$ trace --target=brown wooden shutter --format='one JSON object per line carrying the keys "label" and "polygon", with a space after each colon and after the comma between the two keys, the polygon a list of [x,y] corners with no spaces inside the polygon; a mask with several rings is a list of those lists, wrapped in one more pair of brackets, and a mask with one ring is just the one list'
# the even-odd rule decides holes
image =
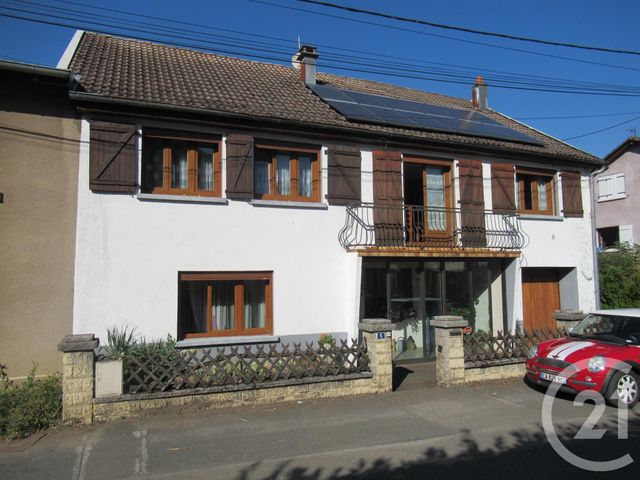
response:
{"label": "brown wooden shutter", "polygon": [[331,146],[328,151],[328,190],[327,199],[329,204],[336,205],[347,205],[361,202],[361,154],[359,149],[355,148],[339,146]]}
{"label": "brown wooden shutter", "polygon": [[90,161],[89,184],[90,189],[95,192],[124,193],[135,193],[137,189],[137,151],[136,146],[137,130],[135,125],[119,123],[91,121],[90,144]]}
{"label": "brown wooden shutter", "polygon": [[402,158],[400,152],[373,152],[373,171],[374,219],[376,239],[376,246],[402,246],[404,233],[403,228],[403,201],[401,167]]}
{"label": "brown wooden shutter", "polygon": [[583,217],[582,193],[581,184],[581,178],[580,173],[563,171],[561,174],[562,187],[563,209],[563,215],[566,217]]}
{"label": "brown wooden shutter", "polygon": [[459,161],[460,196],[461,216],[461,229],[462,243],[464,247],[482,247],[486,245],[484,214],[484,200],[482,166],[482,162],[475,160],[463,160]]}
{"label": "brown wooden shutter", "polygon": [[251,200],[253,197],[254,178],[253,174],[254,164],[254,146],[253,137],[247,135],[237,134],[230,134],[227,139],[226,162],[226,177],[227,181],[226,190],[226,194],[227,198],[237,200]]}
{"label": "brown wooden shutter", "polygon": [[493,211],[497,213],[516,213],[514,178],[514,164],[494,163],[491,166],[491,184]]}

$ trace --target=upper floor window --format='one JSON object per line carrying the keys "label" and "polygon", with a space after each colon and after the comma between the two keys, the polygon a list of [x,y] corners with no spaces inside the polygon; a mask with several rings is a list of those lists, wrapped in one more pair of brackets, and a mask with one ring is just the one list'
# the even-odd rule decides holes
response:
{"label": "upper floor window", "polygon": [[150,133],[143,136],[142,191],[146,193],[204,196],[221,196],[221,168],[220,141],[203,138],[192,138],[169,134],[160,134]]}
{"label": "upper floor window", "polygon": [[601,177],[597,179],[597,190],[598,194],[597,201],[603,201],[626,198],[625,181],[624,173],[619,173]]}
{"label": "upper floor window", "polygon": [[516,168],[516,205],[518,212],[528,214],[553,215],[555,211],[554,202],[554,174],[551,172],[546,172]]}
{"label": "upper floor window", "polygon": [[409,216],[407,220],[411,228],[409,235],[415,242],[414,237],[419,237],[421,233],[425,235],[440,234],[451,234],[453,217],[448,210],[452,207],[453,199],[451,177],[451,162],[413,158],[406,157],[404,163],[404,171],[403,180],[405,204],[419,208],[410,208],[408,212]]}
{"label": "upper floor window", "polygon": [[319,149],[267,145],[257,144],[255,152],[254,171],[254,197],[260,199],[305,201],[320,202],[320,176]]}

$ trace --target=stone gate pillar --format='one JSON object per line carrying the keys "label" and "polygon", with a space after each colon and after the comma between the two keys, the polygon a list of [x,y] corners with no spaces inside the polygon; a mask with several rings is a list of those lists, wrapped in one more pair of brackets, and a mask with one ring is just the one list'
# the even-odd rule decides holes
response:
{"label": "stone gate pillar", "polygon": [[392,325],[391,321],[387,319],[363,319],[359,326],[362,336],[366,340],[370,366],[373,377],[372,381],[375,391],[380,392],[388,392],[392,391],[393,356],[392,349],[392,339],[391,337]]}
{"label": "stone gate pillar", "polygon": [[556,326],[558,330],[562,330],[567,333],[574,327],[584,319],[586,315],[580,310],[568,310],[556,310],[553,315],[556,322]]}
{"label": "stone gate pillar", "polygon": [[58,345],[58,350],[63,353],[63,375],[62,382],[63,396],[62,400],[63,408],[63,421],[77,421],[81,423],[91,423],[93,419],[94,379],[95,349],[99,346],[99,341],[92,333],[82,335],[66,335]]}
{"label": "stone gate pillar", "polygon": [[430,325],[435,328],[436,352],[436,375],[438,384],[448,386],[454,384],[465,383],[464,356],[463,329],[468,326],[468,322],[459,316],[436,316],[430,321]]}

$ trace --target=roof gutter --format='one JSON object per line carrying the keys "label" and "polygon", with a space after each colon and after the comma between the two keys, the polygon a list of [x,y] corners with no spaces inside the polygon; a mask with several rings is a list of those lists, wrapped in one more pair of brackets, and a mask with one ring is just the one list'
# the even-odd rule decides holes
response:
{"label": "roof gutter", "polygon": [[70,79],[72,74],[69,70],[24,63],[0,60],[0,70],[5,70],[23,73],[46,76],[55,78],[66,79]]}
{"label": "roof gutter", "polygon": [[[221,110],[214,110],[209,108],[182,106],[138,100],[126,99],[85,92],[70,91],[69,96],[72,100],[122,106],[164,110],[181,113],[190,113],[208,116],[222,116],[234,119],[252,121],[261,120],[282,125],[295,126],[308,129],[311,124],[294,120],[269,117],[260,117],[253,115],[240,114]],[[438,143],[432,140],[426,140],[422,143],[428,142],[432,148],[436,148],[440,145],[453,146],[458,154],[462,150],[468,150],[468,153],[477,153],[481,151],[491,152],[503,157],[508,154],[511,158],[520,155],[529,160],[538,159],[554,162],[561,160],[582,165],[589,164],[599,166],[603,163],[598,159],[591,161],[544,155],[528,152],[515,152],[477,145],[470,149],[462,144],[453,142],[442,142]],[[352,135],[369,136],[380,141],[382,137],[379,132],[370,132],[355,128],[344,127],[315,123],[314,126],[329,131]],[[388,134],[384,139],[389,141],[389,137],[394,137],[401,143],[406,144],[409,137],[405,135]],[[416,143],[414,136],[412,143]]]}

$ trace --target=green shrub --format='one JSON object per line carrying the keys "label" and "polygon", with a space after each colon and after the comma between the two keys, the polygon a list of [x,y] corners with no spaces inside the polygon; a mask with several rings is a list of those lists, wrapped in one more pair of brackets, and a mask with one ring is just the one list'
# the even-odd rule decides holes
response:
{"label": "green shrub", "polygon": [[321,334],[317,342],[321,345],[330,344],[334,344],[335,340],[331,334]]}
{"label": "green shrub", "polygon": [[176,340],[169,334],[166,339],[154,340],[148,342],[144,339],[134,344],[127,353],[139,357],[147,358],[152,357],[173,358],[177,355],[176,344]]}
{"label": "green shrub", "polygon": [[9,380],[6,370],[6,366],[0,364],[0,436],[10,438],[26,437],[39,430],[45,429],[55,425],[61,420],[62,410],[62,383],[60,373],[41,378],[35,378],[36,366],[32,369],[24,382],[16,382]]}
{"label": "green shrub", "polygon": [[127,326],[119,327],[113,327],[107,330],[107,344],[104,348],[104,353],[106,357],[116,359],[130,353],[138,344],[138,339],[134,328],[130,330]]}
{"label": "green shrub", "polygon": [[624,243],[617,245],[613,248],[598,254],[601,308],[605,309],[639,307],[640,303],[640,250],[637,245],[633,246]]}

